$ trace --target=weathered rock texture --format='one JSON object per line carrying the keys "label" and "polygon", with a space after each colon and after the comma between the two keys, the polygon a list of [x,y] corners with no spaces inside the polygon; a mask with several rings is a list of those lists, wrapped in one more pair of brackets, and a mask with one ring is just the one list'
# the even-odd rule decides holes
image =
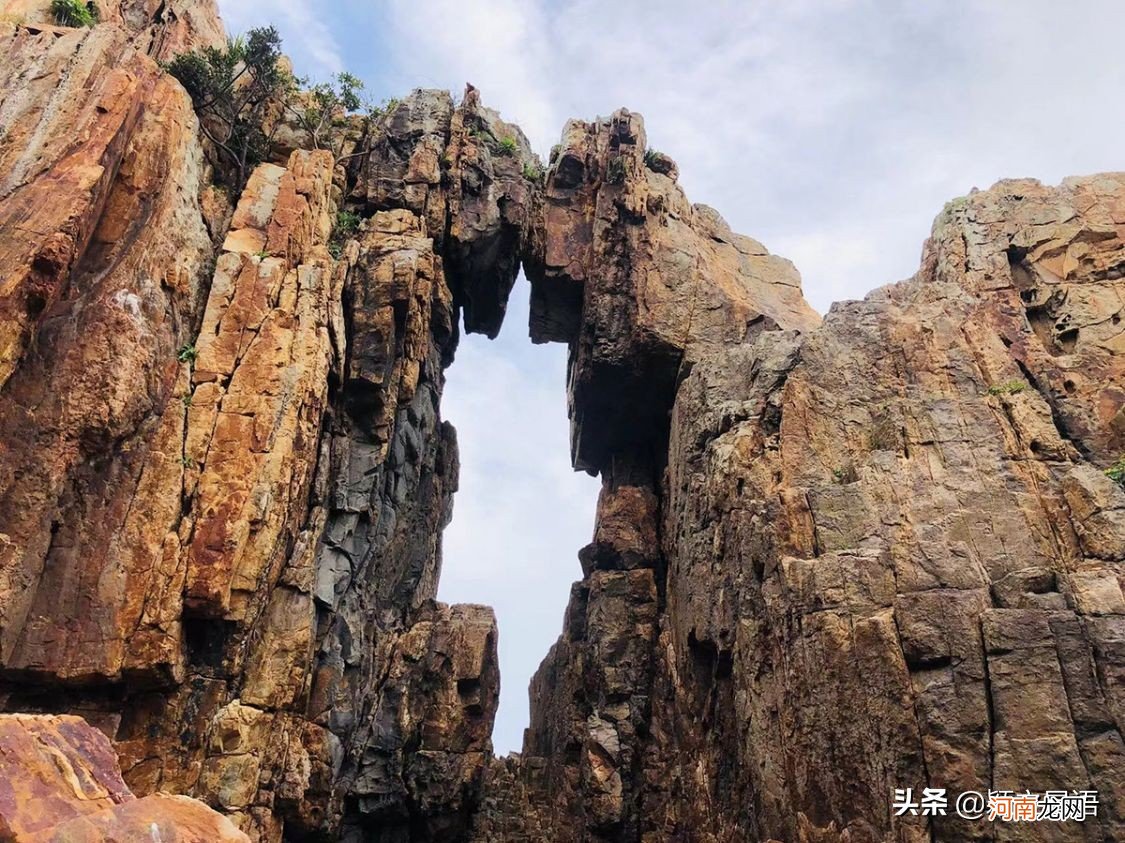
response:
{"label": "weathered rock texture", "polygon": [[[124,30],[130,35],[136,48],[160,61],[168,60],[177,53],[205,46],[221,46],[226,38],[214,0],[95,0],[99,21]],[[4,0],[0,5],[4,23],[60,35],[71,30],[55,25],[49,0]]]}
{"label": "weathered rock texture", "polygon": [[[640,168],[636,120],[622,112],[595,126],[572,124],[547,178],[545,243],[532,283],[548,317],[566,300],[582,303],[565,322],[533,317],[533,333],[571,343],[570,392],[576,466],[600,471],[604,484],[593,543],[580,553],[586,578],[574,588],[562,636],[531,683],[532,717],[522,757],[494,763],[475,839],[699,841],[1114,840],[1125,834],[1125,747],[1122,743],[1124,490],[1101,473],[1125,451],[1122,317],[1125,298],[1125,175],[1073,179],[1052,190],[1032,181],[1010,181],[950,204],[937,221],[917,277],[834,308],[820,327],[802,306],[790,268],[751,243],[724,233],[705,244],[746,261],[733,279],[701,253],[690,231],[716,225],[710,213],[685,208],[668,221],[668,179]],[[907,786],[973,790],[1098,790],[1103,804],[1096,822],[1009,825],[891,816],[890,794]],[[701,308],[680,278],[680,266],[694,268],[711,301]],[[675,235],[680,245],[665,252],[651,244]]]}
{"label": "weathered rock texture", "polygon": [[641,118],[623,110],[592,124],[571,120],[553,154],[527,269],[532,285],[531,335],[534,342],[566,341],[571,349],[569,396],[572,425],[572,454],[576,468],[611,475],[611,465],[633,459],[658,468],[664,461],[669,411],[680,373],[714,349],[747,342],[763,330],[808,329],[819,321],[800,293],[800,278],[790,262],[769,254],[759,242],[733,233],[714,209],[690,204],[674,180],[675,170],[659,171],[645,164],[645,136]]}
{"label": "weathered rock texture", "polygon": [[[1109,840],[1125,838],[1123,716],[1125,491],[1101,472],[1125,451],[1125,176],[1102,175],[1050,187],[1011,181],[951,204],[937,221],[917,277],[834,308],[823,323],[804,301],[795,268],[683,196],[670,158],[648,153],[641,118],[628,112],[568,125],[545,173],[519,129],[483,106],[471,86],[458,106],[446,92],[415,91],[349,147],[345,161],[302,149],[291,131],[230,207],[216,185],[188,98],[154,61],[223,36],[210,3],[104,3],[98,27],[76,31],[45,25],[47,3],[7,2],[0,28],[0,291],[0,705],[7,711],[81,715],[110,737],[136,801],[84,818],[76,840],[111,835],[107,824],[173,821],[189,795],[219,810],[254,841],[734,841]],[[439,401],[460,328],[495,335],[522,262],[532,285],[532,340],[567,342],[573,464],[602,478],[597,521],[559,638],[531,685],[532,718],[522,755],[493,760],[490,738],[498,691],[496,622],[487,607],[437,604],[441,541],[457,482],[457,442]],[[891,815],[894,788],[1100,790],[1103,806],[1096,822],[1015,826]],[[346,244],[331,238],[340,207],[364,220]],[[17,769],[35,769],[33,746],[9,755]]]}
{"label": "weathered rock texture", "polygon": [[[442,528],[448,520],[457,471],[456,439],[438,411],[444,368],[452,360],[459,310],[471,311],[470,326],[498,326],[529,224],[532,189],[522,172],[535,163],[521,134],[468,96],[457,110],[445,93],[419,92],[403,101],[366,143],[374,148],[349,177],[326,152],[298,151],[255,170],[231,215],[213,184],[189,99],[152,59],[161,44],[200,44],[221,27],[205,4],[141,19],[136,9],[103,9],[105,22],[87,31],[38,24],[47,4],[37,4],[23,23],[6,21],[0,219],[4,284],[0,403],[0,699],[7,710],[79,713],[111,736],[132,789],[194,795],[227,814],[253,838],[451,839],[465,832],[490,755],[498,685],[495,620],[489,608],[435,604]],[[368,219],[337,261],[326,249],[344,183],[366,187],[355,205]]]}
{"label": "weathered rock texture", "polygon": [[[48,30],[5,25],[2,66],[4,135],[0,145],[0,251],[4,294],[0,301],[0,453],[6,471],[0,477],[0,582],[6,595],[0,610],[0,656],[4,672],[36,675],[38,679],[81,682],[120,675],[133,667],[124,634],[142,624],[143,599],[160,569],[154,549],[142,547],[141,522],[170,518],[147,493],[156,475],[179,475],[180,443],[173,453],[148,445],[167,441],[176,422],[165,413],[178,379],[177,349],[191,339],[207,288],[212,246],[199,203],[205,168],[189,99],[119,27],[107,25],[90,30]],[[140,653],[139,670],[151,673],[158,666]],[[178,487],[168,505],[179,512]],[[148,507],[131,506],[139,492]]]}
{"label": "weathered rock texture", "polygon": [[121,841],[160,840],[187,843],[238,843],[249,839],[224,816],[188,797],[156,793],[137,799],[122,780],[109,739],[76,716],[0,715],[0,836],[12,843],[77,843],[81,841]]}

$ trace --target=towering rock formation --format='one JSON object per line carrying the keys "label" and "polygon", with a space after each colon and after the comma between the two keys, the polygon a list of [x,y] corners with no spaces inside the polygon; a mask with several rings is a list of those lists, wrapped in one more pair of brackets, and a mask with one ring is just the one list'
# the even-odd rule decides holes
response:
{"label": "towering rock formation", "polygon": [[[666,177],[639,167],[643,135],[628,114],[591,126],[572,124],[548,176],[543,249],[532,277],[538,302],[581,301],[580,315],[552,323],[539,315],[539,336],[571,343],[570,394],[575,463],[603,476],[594,542],[580,553],[586,578],[573,589],[564,631],[531,684],[532,719],[521,758],[495,762],[474,839],[568,841],[1113,840],[1125,833],[1125,755],[1121,701],[1125,491],[1101,472],[1125,451],[1125,396],[1120,325],[1125,298],[1125,174],[1071,180],[1052,190],[1032,181],[1006,182],[950,204],[938,219],[915,278],[834,307],[821,326],[802,305],[790,266],[721,228],[710,211],[684,207]],[[891,815],[895,788],[966,790],[1097,790],[1099,817],[1084,824],[996,825],[946,816]],[[733,284],[722,256],[738,256]]]}
{"label": "towering rock formation", "polygon": [[[457,110],[446,93],[417,92],[389,113],[350,177],[326,152],[299,151],[255,170],[233,211],[213,183],[188,97],[153,59],[167,43],[207,43],[216,17],[195,36],[184,28],[208,7],[167,8],[140,26],[135,8],[103,9],[103,24],[83,31],[41,24],[44,3],[5,21],[5,192],[0,200],[0,255],[4,268],[0,410],[0,698],[8,711],[80,713],[113,739],[129,786],[140,795],[161,791],[195,796],[227,814],[256,841],[319,835],[337,839],[446,839],[466,828],[487,761],[498,687],[495,620],[487,607],[436,605],[441,530],[448,519],[457,470],[456,439],[438,411],[444,368],[453,357],[458,310],[471,326],[496,331],[528,228],[531,191],[523,172],[536,165],[522,135],[468,95]],[[326,247],[342,200],[367,218],[336,260]]]}
{"label": "towering rock formation", "polygon": [[[397,104],[342,163],[324,151],[278,149],[232,202],[216,184],[188,97],[155,61],[223,37],[210,3],[105,2],[93,30],[48,25],[45,1],[4,3],[0,75],[0,706],[7,711],[84,717],[114,743],[125,781],[106,771],[107,750],[69,718],[0,723],[5,762],[33,772],[50,744],[74,775],[103,782],[79,811],[98,823],[219,821],[177,794],[204,800],[256,841],[748,841],[1111,840],[1125,837],[1123,718],[1125,491],[1102,472],[1125,452],[1125,175],[1094,176],[1051,187],[1007,181],[949,205],[937,221],[915,278],[834,308],[822,322],[803,300],[797,270],[683,195],[672,159],[647,151],[641,118],[628,112],[568,125],[544,172],[518,128],[483,106],[472,87],[458,106],[446,92],[417,91]],[[499,686],[492,610],[435,603],[442,543],[457,481],[457,438],[439,410],[444,375],[463,327],[495,336],[521,262],[532,285],[532,340],[568,343],[573,464],[602,478],[596,524],[559,638],[531,684],[532,719],[521,755],[492,759],[490,737]],[[1004,825],[891,812],[895,787],[1100,791],[1099,818],[1078,823]],[[0,829],[22,841],[51,834],[0,797]],[[363,218],[351,240],[332,239],[339,208]]]}

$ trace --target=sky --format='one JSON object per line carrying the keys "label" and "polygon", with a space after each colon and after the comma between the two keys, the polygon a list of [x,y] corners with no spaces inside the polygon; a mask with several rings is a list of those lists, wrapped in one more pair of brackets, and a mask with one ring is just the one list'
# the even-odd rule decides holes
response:
{"label": "sky", "polygon": [[[1006,177],[1033,177],[1054,184],[1066,176],[1124,168],[1125,4],[1114,0],[824,0],[669,2],[658,0],[335,0],[218,0],[230,32],[270,23],[278,26],[298,74],[321,80],[345,68],[361,78],[376,101],[426,86],[461,92],[468,81],[480,88],[483,102],[520,124],[543,159],[569,117],[592,118],[625,106],[644,115],[650,144],[676,159],[689,198],[717,208],[732,226],[794,262],[803,275],[805,295],[818,311],[914,273],[933,219],[946,201]],[[520,280],[500,338],[465,337],[449,374],[442,412],[458,428],[463,472],[446,538],[440,599],[493,605],[499,620],[502,690],[494,741],[498,754],[519,749],[528,716],[527,682],[560,631],[570,583],[581,576],[575,552],[590,539],[598,482],[568,466],[564,346],[532,346],[527,339],[527,284]]]}

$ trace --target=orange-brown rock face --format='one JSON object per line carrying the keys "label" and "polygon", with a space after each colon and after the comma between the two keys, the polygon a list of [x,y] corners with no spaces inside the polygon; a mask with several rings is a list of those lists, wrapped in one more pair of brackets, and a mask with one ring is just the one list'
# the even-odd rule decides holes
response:
{"label": "orange-brown rock face", "polygon": [[[227,39],[214,0],[97,0],[98,20],[125,31],[131,38],[135,47],[158,61],[166,61],[178,53],[207,46],[221,46]],[[5,24],[60,34],[71,30],[56,25],[51,10],[51,0],[4,0],[0,5]]]}
{"label": "orange-brown rock face", "polygon": [[0,834],[10,843],[56,843],[86,841],[173,840],[185,843],[248,843],[249,839],[226,818],[191,798],[158,793],[137,799],[123,782],[109,739],[76,716],[0,715]]}
{"label": "orange-brown rock face", "polygon": [[[4,88],[15,93],[5,99],[9,130],[0,146],[6,185],[0,203],[0,259],[5,291],[0,308],[0,453],[6,470],[0,478],[0,579],[7,595],[0,610],[0,655],[5,669],[48,681],[75,682],[119,676],[130,668],[127,639],[144,621],[144,597],[166,579],[156,552],[179,513],[181,404],[172,396],[183,377],[176,351],[191,338],[209,278],[211,243],[198,202],[204,166],[189,100],[117,27],[107,25],[91,30],[43,30],[7,27]],[[143,672],[161,673],[168,665],[155,659],[139,666]],[[158,495],[168,478],[174,482],[170,497]]]}
{"label": "orange-brown rock face", "polygon": [[[820,327],[766,310],[763,328],[733,342],[721,332],[730,303],[709,308],[719,340],[684,354],[670,405],[618,409],[622,427],[647,416],[657,447],[655,469],[634,452],[610,445],[593,544],[581,553],[587,577],[573,591],[563,634],[532,683],[532,722],[521,758],[492,765],[475,839],[699,841],[1113,840],[1125,833],[1125,759],[1120,692],[1125,491],[1102,472],[1125,451],[1120,319],[1125,301],[1125,177],[1105,174],[1046,188],[1033,181],[1007,182],[950,204],[938,219],[916,278],[835,307]],[[605,246],[574,262],[564,278],[583,279],[581,322],[570,334],[572,418],[576,420],[576,462],[582,463],[584,402],[606,400],[590,372],[609,348],[627,362],[636,360],[631,332],[645,308],[606,322],[588,262],[609,251],[636,276],[665,289],[669,270],[630,250],[620,216],[598,230]],[[893,816],[889,797],[900,787],[987,791],[1097,790],[1102,806],[1086,823],[1003,825],[946,817]],[[548,178],[545,237],[570,237],[558,254],[583,254],[579,222],[552,225],[552,214],[567,220],[598,218],[601,191],[560,195],[555,183],[573,145],[566,144]],[[617,281],[617,303],[630,301],[637,283]],[[594,148],[618,130],[604,126]]]}
{"label": "orange-brown rock face", "polygon": [[603,476],[593,542],[580,552],[585,578],[573,588],[562,635],[531,684],[532,716],[521,761],[494,764],[489,774],[485,806],[475,826],[476,840],[636,840],[646,833],[652,788],[668,773],[652,769],[654,685],[664,654],[658,643],[665,623],[667,558],[662,541],[670,410],[680,382],[688,372],[729,348],[753,342],[758,336],[813,329],[820,320],[801,297],[799,277],[792,265],[750,239],[733,233],[712,209],[690,204],[677,184],[675,166],[667,157],[646,154],[644,128],[639,116],[623,111],[593,124],[570,122],[552,157],[527,261],[533,288],[531,331],[537,341],[564,340],[570,344],[569,394],[574,466]]}
{"label": "orange-brown rock face", "polygon": [[644,463],[660,462],[669,408],[679,372],[714,349],[747,341],[763,330],[811,328],[819,321],[800,293],[800,278],[790,262],[772,255],[754,240],[732,232],[715,210],[690,203],[675,181],[674,163],[647,155],[644,128],[640,117],[623,110],[596,123],[569,122],[553,155],[527,267],[532,286],[531,334],[534,341],[566,341],[572,348],[569,391],[572,426],[572,450],[575,466],[595,474],[631,457]]}
{"label": "orange-brown rock face", "polygon": [[[47,24],[47,2],[4,4],[0,168],[0,707],[86,718],[0,717],[0,817],[16,840],[185,839],[444,841],[734,841],[1113,840],[1125,837],[1125,747],[1122,743],[1125,491],[1103,471],[1125,452],[1125,179],[1115,174],[1070,180],[1058,188],[1011,181],[950,204],[937,221],[918,276],[818,317],[802,299],[797,270],[683,195],[672,159],[646,150],[641,118],[624,110],[592,123],[571,121],[545,173],[518,128],[484,106],[471,86],[457,108],[447,92],[415,91],[348,148],[369,150],[338,163],[325,151],[294,150],[296,131],[254,172],[232,210],[213,182],[187,95],[153,61],[223,38],[210,2],[106,1],[99,26],[76,31]],[[532,683],[532,717],[522,756],[492,760],[490,735],[498,691],[496,620],[488,607],[436,604],[442,538],[457,482],[457,439],[439,404],[460,328],[495,335],[522,261],[532,282],[532,339],[568,342],[573,464],[602,478],[596,524],[559,638]],[[890,799],[895,788],[1099,790],[1099,815],[1081,824],[997,825],[892,813]],[[363,218],[347,243],[331,235],[341,206]]]}
{"label": "orange-brown rock face", "polygon": [[[682,778],[682,798],[730,801],[728,818],[712,824],[718,839],[735,839],[740,809],[762,836],[783,839],[973,839],[1114,839],[1122,834],[1125,755],[1120,732],[1121,544],[1124,491],[1101,473],[1125,445],[1114,425],[1125,403],[1114,322],[1123,302],[1125,178],[1102,175],[1048,189],[1034,182],[1007,182],[949,205],[937,222],[916,278],[833,309],[819,330],[731,350],[688,376],[674,407],[664,536],[669,559],[666,689],[676,671],[702,670],[704,680],[677,699],[661,717],[703,758],[703,776]],[[1100,818],[1083,826],[996,828],[951,817],[891,819],[885,812],[887,792],[913,784],[962,790],[1099,790]],[[703,711],[702,729],[681,729],[688,710]],[[726,779],[729,798],[712,783]],[[729,564],[716,570],[716,552]]]}
{"label": "orange-brown rock face", "polygon": [[[487,150],[445,152],[471,119],[481,132],[499,118],[469,100],[456,114],[447,96],[423,91],[406,100],[387,123],[415,170],[379,179],[385,195],[338,261],[326,249],[345,177],[329,153],[301,151],[255,169],[231,216],[217,199],[187,96],[149,57],[153,31],[136,9],[121,7],[90,31],[10,24],[6,88],[9,131],[1,146],[9,187],[0,202],[5,352],[0,399],[0,584],[0,691],[6,710],[80,713],[113,739],[127,783],[145,799],[67,827],[68,839],[108,839],[138,827],[175,821],[181,839],[192,839],[175,794],[193,795],[227,815],[254,840],[367,834],[445,840],[466,829],[488,760],[498,684],[495,621],[489,608],[436,605],[441,529],[448,519],[457,470],[456,436],[438,413],[444,368],[452,357],[463,284],[445,277],[445,237],[458,244],[453,260],[501,286],[499,309],[515,276],[526,218],[499,212],[497,191],[471,192],[489,166]],[[504,154],[505,194],[530,196],[521,168],[530,155],[523,140],[513,156]],[[465,222],[446,222],[449,195],[470,165],[441,168],[439,158],[473,161],[472,185],[456,189]],[[432,212],[403,199],[417,169],[433,189]],[[437,154],[417,142],[424,113],[438,114]],[[169,21],[194,21],[208,6],[165,10]],[[364,166],[389,174],[378,148]]]}

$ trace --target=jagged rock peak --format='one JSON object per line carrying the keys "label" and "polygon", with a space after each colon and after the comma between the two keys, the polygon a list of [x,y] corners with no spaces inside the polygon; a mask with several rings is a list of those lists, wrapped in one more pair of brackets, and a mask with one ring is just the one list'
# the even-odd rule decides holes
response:
{"label": "jagged rock peak", "polygon": [[[490,768],[475,840],[898,841],[993,839],[990,823],[887,812],[888,796],[897,787],[973,790],[1098,790],[1102,800],[1097,819],[1060,833],[1059,839],[1113,840],[1125,831],[1120,642],[1125,631],[1121,562],[1125,561],[1125,490],[1103,473],[1124,451],[1121,324],[1125,280],[1125,176],[1104,173],[1049,188],[1032,181],[1005,182],[950,204],[937,221],[915,278],[834,307],[819,328],[765,332],[703,354],[675,390],[665,474],[647,495],[607,481],[583,580],[574,587],[563,633],[533,683],[533,714],[522,756]],[[1043,840],[1032,824],[1003,830],[1013,840]]]}
{"label": "jagged rock peak", "polygon": [[540,215],[525,262],[532,285],[531,339],[571,344],[569,391],[574,466],[595,473],[609,469],[612,459],[660,465],[667,435],[667,419],[679,376],[711,349],[747,341],[763,330],[810,330],[820,320],[801,295],[800,278],[791,262],[770,254],[760,243],[732,232],[717,212],[705,206],[691,205],[676,181],[676,165],[666,156],[647,149],[643,119],[623,108],[605,120],[568,122],[547,170]]}
{"label": "jagged rock peak", "polygon": [[[1122,303],[1125,297],[1125,175],[1107,173],[1063,183],[1006,182],[950,204],[938,219],[915,278],[834,307],[822,322],[803,300],[795,268],[684,196],[671,158],[648,149],[638,114],[569,123],[545,171],[517,127],[484,106],[471,86],[456,107],[449,93],[417,90],[348,141],[348,158],[296,148],[290,129],[232,203],[216,185],[187,95],[153,59],[222,38],[211,4],[145,2],[104,3],[102,25],[80,31],[44,24],[46,3],[6,3],[0,77],[0,577],[0,707],[9,712],[82,716],[113,743],[121,778],[99,733],[73,720],[0,719],[0,740],[13,773],[103,782],[63,823],[107,833],[135,821],[212,823],[202,839],[437,841],[987,841],[994,829],[948,817],[893,816],[887,801],[895,788],[1099,790],[1103,807],[1073,838],[1110,841],[1125,836],[1125,748],[1123,741],[1125,490],[1105,472],[1125,451]],[[493,760],[490,736],[499,687],[496,620],[489,608],[435,602],[458,467],[457,434],[441,414],[441,396],[462,316],[467,330],[496,334],[521,261],[532,283],[532,340],[568,342],[573,464],[602,477],[596,522],[558,639],[532,682],[532,715],[522,755]],[[0,828],[25,822],[24,804],[0,797]],[[1029,824],[1004,829],[1006,840],[1040,839]],[[162,793],[199,798],[241,831],[195,804]]]}
{"label": "jagged rock peak", "polygon": [[521,130],[481,104],[478,90],[469,85],[456,108],[448,91],[417,89],[398,103],[377,130],[372,149],[353,194],[371,211],[403,207],[423,217],[443,256],[457,308],[463,313],[466,330],[497,336],[534,219],[542,167]]}

